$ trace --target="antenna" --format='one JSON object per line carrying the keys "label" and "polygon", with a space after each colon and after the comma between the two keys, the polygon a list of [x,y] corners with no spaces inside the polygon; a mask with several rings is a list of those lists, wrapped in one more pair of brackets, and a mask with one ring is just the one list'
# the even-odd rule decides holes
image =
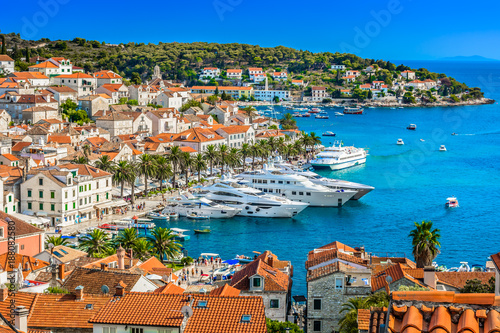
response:
{"label": "antenna", "polygon": [[101,286],[101,290],[104,294],[108,294],[110,290],[108,286],[107,285],[103,285]]}
{"label": "antenna", "polygon": [[186,305],[181,308],[181,312],[186,318],[190,318],[193,314],[193,310],[192,309],[189,305]]}

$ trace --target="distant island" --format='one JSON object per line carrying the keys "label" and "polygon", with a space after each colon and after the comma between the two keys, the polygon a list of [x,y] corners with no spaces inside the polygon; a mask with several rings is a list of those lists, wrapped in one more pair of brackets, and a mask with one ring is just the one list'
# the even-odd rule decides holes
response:
{"label": "distant island", "polygon": [[[486,98],[480,88],[470,87],[443,73],[435,73],[423,68],[415,68],[378,59],[364,59],[353,54],[325,52],[315,53],[305,50],[298,50],[282,46],[272,47],[235,43],[225,44],[199,42],[189,43],[141,43],[111,44],[101,41],[76,38],[69,40],[50,40],[45,38],[35,41],[22,39],[19,33],[2,34],[3,51],[15,60],[15,71],[29,71],[33,65],[52,57],[63,57],[70,60],[85,73],[92,73],[102,70],[111,70],[124,78],[123,83],[128,86],[151,82],[154,77],[181,84],[202,96],[212,93],[216,96],[223,86],[233,94],[223,94],[223,98],[236,99],[242,102],[269,101],[279,102],[284,101],[323,103],[362,103],[379,106],[431,106],[485,104],[494,102]],[[243,94],[230,87],[244,87],[252,90],[248,93]],[[475,55],[466,59],[478,59]]]}
{"label": "distant island", "polygon": [[474,56],[461,56],[447,57],[441,58],[438,60],[447,61],[468,62],[496,62],[500,61],[500,60],[489,58],[477,55],[472,55]]}

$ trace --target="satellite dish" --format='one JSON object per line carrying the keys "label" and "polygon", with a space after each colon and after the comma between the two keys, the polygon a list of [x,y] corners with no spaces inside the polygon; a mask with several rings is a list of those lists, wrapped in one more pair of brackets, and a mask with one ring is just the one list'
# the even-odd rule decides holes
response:
{"label": "satellite dish", "polygon": [[110,290],[108,286],[106,285],[102,285],[101,290],[104,294],[108,294]]}
{"label": "satellite dish", "polygon": [[193,314],[193,311],[191,307],[187,305],[186,305],[181,308],[181,312],[186,318],[190,318]]}
{"label": "satellite dish", "polygon": [[389,274],[385,279],[386,279],[387,283],[390,284],[392,283],[393,279]]}

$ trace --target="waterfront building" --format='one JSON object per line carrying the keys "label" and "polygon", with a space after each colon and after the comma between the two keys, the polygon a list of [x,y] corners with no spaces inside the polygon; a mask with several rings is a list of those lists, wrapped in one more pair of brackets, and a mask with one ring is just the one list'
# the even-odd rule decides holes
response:
{"label": "waterfront building", "polygon": [[105,116],[101,117],[96,120],[96,125],[110,132],[111,137],[126,134],[133,134],[133,119],[121,112],[112,112]]}
{"label": "waterfront building", "polygon": [[288,90],[269,90],[265,89],[267,90],[254,90],[253,94],[255,99],[257,100],[264,101],[273,101],[275,97],[277,97],[281,100],[289,100],[290,98],[290,91]]}
{"label": "waterfront building", "polygon": [[199,94],[203,94],[207,93],[212,95],[215,94],[216,88],[219,92],[220,95],[224,92],[229,95],[234,99],[239,99],[242,97],[248,98],[253,95],[253,87],[247,87],[225,86],[192,86],[191,89],[191,93]]}
{"label": "waterfront building", "polygon": [[326,88],[326,87],[317,86],[313,86],[311,89],[312,97],[311,96],[311,101],[316,102],[321,102],[324,98],[328,98],[331,96],[327,93]]}
{"label": "waterfront building", "polygon": [[232,147],[240,148],[245,143],[253,143],[255,140],[255,131],[253,127],[249,125],[243,126],[234,125],[230,126],[221,127],[216,130],[216,133],[223,137],[227,140],[225,144],[229,147],[234,148]]}
{"label": "waterfront building", "polygon": [[186,146],[192,148],[198,152],[201,153],[205,151],[208,145],[213,145],[217,146],[226,143],[226,139],[214,131],[208,128],[204,129],[200,128],[192,128],[178,134],[174,141],[174,145],[182,147]]}

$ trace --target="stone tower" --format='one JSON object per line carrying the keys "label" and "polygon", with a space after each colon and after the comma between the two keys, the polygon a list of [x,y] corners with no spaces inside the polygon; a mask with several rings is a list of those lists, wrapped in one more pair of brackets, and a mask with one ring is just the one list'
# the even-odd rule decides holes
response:
{"label": "stone tower", "polygon": [[157,64],[154,68],[154,72],[152,78],[153,80],[158,79],[162,79],[161,72],[160,73],[160,68]]}

